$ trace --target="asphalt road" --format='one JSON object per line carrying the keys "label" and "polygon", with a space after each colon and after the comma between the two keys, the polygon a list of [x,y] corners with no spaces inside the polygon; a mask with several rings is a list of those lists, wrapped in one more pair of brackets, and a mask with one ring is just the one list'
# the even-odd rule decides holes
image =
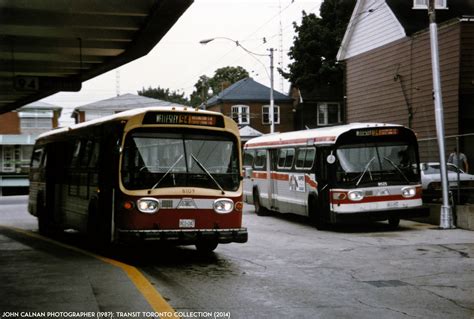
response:
{"label": "asphalt road", "polygon": [[[319,231],[307,224],[305,219],[293,216],[273,216],[259,217],[254,214],[252,206],[245,206],[244,223],[249,230],[249,243],[220,245],[214,254],[202,256],[192,247],[167,248],[154,246],[102,253],[111,258],[136,267],[162,296],[182,317],[209,318],[256,318],[474,318],[474,232],[459,229],[451,230],[440,230],[435,226],[402,220],[400,229],[392,230],[384,223],[335,227],[326,231]],[[0,198],[0,225],[8,225],[36,232],[36,220],[26,213],[26,197]],[[86,311],[108,310],[117,317],[128,297],[126,295],[120,305],[96,294],[94,303],[83,303],[78,307],[71,304],[71,308]],[[92,249],[83,245],[80,236],[69,234],[58,240],[83,249]],[[91,261],[84,258],[75,258],[78,268],[82,262],[90,266]],[[0,244],[0,252],[4,257],[10,246]],[[7,294],[4,281],[0,281],[0,294]],[[105,267],[98,270],[106,277],[111,270]],[[101,285],[102,294],[111,294],[106,285]],[[123,284],[121,290],[134,289],[133,285]],[[74,284],[70,274],[63,274],[70,282],[65,284]],[[149,311],[138,302],[139,311]],[[57,253],[50,247],[47,254],[53,255]],[[22,244],[35,248],[33,243],[23,242]],[[0,267],[5,267],[6,263],[0,263]],[[29,298],[26,294],[18,298]],[[37,289],[38,283],[31,283]],[[110,286],[110,290],[118,288]]]}

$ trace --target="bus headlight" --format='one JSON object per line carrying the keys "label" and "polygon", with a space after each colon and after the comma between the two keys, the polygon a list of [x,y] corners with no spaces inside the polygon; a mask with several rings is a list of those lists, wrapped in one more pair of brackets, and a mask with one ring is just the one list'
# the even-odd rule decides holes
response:
{"label": "bus headlight", "polygon": [[234,203],[232,200],[223,198],[225,199],[219,199],[215,200],[213,204],[213,208],[216,213],[222,214],[226,214],[232,212],[234,208]]}
{"label": "bus headlight", "polygon": [[402,196],[406,198],[411,198],[415,196],[416,194],[416,187],[406,187],[402,188]]}
{"label": "bus headlight", "polygon": [[364,197],[364,193],[362,191],[358,190],[354,191],[352,191],[348,192],[348,198],[352,201],[361,201]]}
{"label": "bus headlight", "polygon": [[145,213],[151,214],[156,213],[159,209],[159,200],[158,200],[154,198],[142,198],[137,201],[137,207],[140,212]]}

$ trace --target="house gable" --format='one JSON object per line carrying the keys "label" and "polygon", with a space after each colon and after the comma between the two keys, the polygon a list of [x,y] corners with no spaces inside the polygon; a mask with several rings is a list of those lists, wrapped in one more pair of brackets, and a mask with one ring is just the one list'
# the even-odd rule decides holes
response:
{"label": "house gable", "polygon": [[369,51],[402,38],[406,36],[404,29],[390,8],[385,1],[359,0],[356,5],[339,50],[337,57],[338,60],[344,60],[356,55]]}

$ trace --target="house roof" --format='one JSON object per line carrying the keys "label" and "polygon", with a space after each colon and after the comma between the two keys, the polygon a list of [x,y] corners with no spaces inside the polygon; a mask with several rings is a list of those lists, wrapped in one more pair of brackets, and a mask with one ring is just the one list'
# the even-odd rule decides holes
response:
{"label": "house roof", "polygon": [[247,139],[250,138],[255,137],[263,135],[263,133],[255,129],[248,125],[245,126],[239,129],[239,131],[241,138],[245,139],[246,137]]}
{"label": "house roof", "polygon": [[[387,4],[393,12],[404,29],[407,36],[409,36],[416,32],[428,28],[429,24],[427,9],[413,9],[413,1],[403,0],[385,0]],[[436,10],[436,22],[441,23],[455,18],[459,18],[467,16],[474,16],[474,0],[447,0],[447,5],[448,9],[442,9]]]}
{"label": "house roof", "polygon": [[182,105],[157,99],[151,98],[144,96],[136,95],[128,93],[128,94],[121,95],[111,98],[99,101],[85,105],[81,106],[75,108],[73,113],[80,111],[122,111],[136,108],[140,108],[150,106],[184,106]]}
{"label": "house roof", "polygon": [[20,111],[36,109],[46,110],[61,111],[62,109],[62,107],[53,105],[45,102],[40,101],[36,101],[36,102],[31,103],[24,106],[17,110]]}
{"label": "house roof", "polygon": [[[270,97],[270,88],[255,81],[251,78],[245,78],[233,84],[218,94],[210,98],[207,102],[207,106],[210,106],[226,102],[256,102],[269,101]],[[293,102],[292,98],[284,94],[274,90],[274,101],[279,103],[286,102]]]}

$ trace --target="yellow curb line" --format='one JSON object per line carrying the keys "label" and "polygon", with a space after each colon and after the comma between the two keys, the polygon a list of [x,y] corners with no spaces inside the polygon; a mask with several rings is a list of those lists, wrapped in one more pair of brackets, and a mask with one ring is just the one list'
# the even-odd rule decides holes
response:
{"label": "yellow curb line", "polygon": [[32,232],[9,226],[0,225],[0,228],[5,228],[31,237],[36,238],[55,245],[92,257],[122,269],[145,298],[155,312],[159,313],[162,312],[170,313],[174,314],[173,318],[177,319],[178,317],[176,312],[166,301],[146,278],[137,268],[116,260],[94,254],[85,250],[59,242]]}

